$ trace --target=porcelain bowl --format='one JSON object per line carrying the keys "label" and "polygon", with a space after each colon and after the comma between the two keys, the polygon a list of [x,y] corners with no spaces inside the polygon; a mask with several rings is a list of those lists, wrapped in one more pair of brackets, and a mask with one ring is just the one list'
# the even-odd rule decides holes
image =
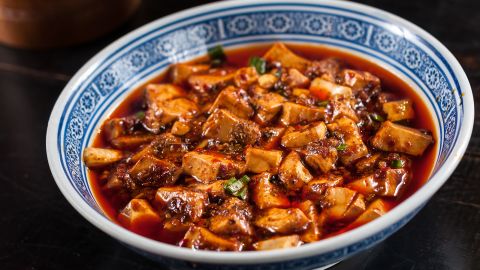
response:
{"label": "porcelain bowl", "polygon": [[[100,52],[81,68],[64,89],[55,105],[49,121],[46,143],[49,164],[57,185],[66,198],[78,212],[98,228],[132,248],[145,255],[177,269],[312,269],[330,265],[380,242],[405,225],[446,181],[459,163],[468,143],[473,128],[474,108],[471,88],[463,70],[455,58],[440,42],[420,28],[394,15],[368,6],[342,1],[296,0],[275,1],[261,0],[222,1],[221,2],[197,7],[162,18],[140,28],[121,38]],[[226,49],[276,41],[329,46],[363,57],[384,67],[409,83],[418,93],[433,115],[438,140],[434,169],[427,183],[409,198],[382,217],[356,229],[337,236],[292,249],[238,253],[230,252],[195,251],[150,240],[126,230],[107,218],[93,195],[81,157],[83,149],[91,143],[101,123],[134,87],[162,73],[172,63],[191,59],[205,54],[208,48],[221,43]]]}

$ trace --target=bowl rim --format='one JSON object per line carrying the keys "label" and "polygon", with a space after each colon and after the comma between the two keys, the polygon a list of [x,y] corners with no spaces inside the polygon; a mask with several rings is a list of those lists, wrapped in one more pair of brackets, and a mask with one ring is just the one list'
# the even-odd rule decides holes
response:
{"label": "bowl rim", "polygon": [[[466,149],[472,133],[474,120],[474,106],[472,90],[466,75],[459,63],[450,51],[429,33],[414,24],[391,13],[366,5],[346,1],[324,0],[232,0],[202,5],[184,10],[158,19],[132,31],[113,42],[90,59],[72,78],[62,91],[54,106],[48,123],[46,141],[46,149],[49,166],[56,183],[62,193],[67,200],[82,216],[95,226],[111,236],[129,245],[154,254],[182,260],[216,264],[252,264],[278,262],[314,256],[340,249],[361,241],[391,226],[423,206],[428,200],[448,179],[460,161]],[[399,25],[422,38],[439,51],[451,67],[456,76],[463,96],[463,122],[458,136],[462,140],[457,140],[448,158],[435,175],[412,195],[382,217],[357,228],[333,237],[291,249],[264,251],[230,252],[221,252],[198,250],[193,250],[160,242],[143,237],[125,229],[113,222],[106,219],[87,204],[75,190],[64,175],[60,162],[60,157],[57,150],[57,135],[61,113],[67,101],[73,93],[75,86],[101,65],[102,59],[134,38],[180,17],[187,17],[194,14],[199,14],[216,9],[240,6],[260,3],[280,4],[293,3],[325,5],[363,12],[397,25]]]}

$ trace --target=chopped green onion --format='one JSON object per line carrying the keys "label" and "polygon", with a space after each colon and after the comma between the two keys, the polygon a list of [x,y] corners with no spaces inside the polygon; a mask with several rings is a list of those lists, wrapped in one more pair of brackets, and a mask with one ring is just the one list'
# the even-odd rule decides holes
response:
{"label": "chopped green onion", "polygon": [[338,145],[336,149],[340,151],[342,151],[346,150],[347,146],[345,143],[340,143],[342,144]]}
{"label": "chopped green onion", "polygon": [[391,167],[394,168],[403,168],[404,166],[404,162],[403,160],[395,159],[397,160],[393,160],[391,163]]}
{"label": "chopped green onion", "polygon": [[329,104],[329,100],[323,100],[325,101],[320,101],[315,104],[320,107],[325,107]]}
{"label": "chopped green onion", "polygon": [[135,116],[134,114],[135,118],[136,118],[140,120],[144,119],[145,117],[145,113],[144,111],[140,111],[136,113],[135,112]]}
{"label": "chopped green onion", "polygon": [[261,74],[265,74],[266,72],[266,62],[263,58],[257,57],[251,57],[249,60],[249,65],[256,68],[257,73]]}
{"label": "chopped green onion", "polygon": [[274,75],[278,78],[281,78],[282,72],[283,71],[279,68],[278,68],[275,73]]}
{"label": "chopped green onion", "polygon": [[245,175],[239,179],[237,179],[234,177],[228,180],[224,187],[225,191],[230,194],[234,196],[238,197],[244,200],[246,199],[248,187],[247,184],[250,180],[250,178],[246,175]]}
{"label": "chopped green onion", "polygon": [[372,113],[371,116],[372,119],[378,122],[381,122],[385,121],[384,117],[376,113]]}
{"label": "chopped green onion", "polygon": [[212,64],[221,64],[226,58],[226,56],[221,45],[218,45],[209,49],[208,48],[208,53],[209,57],[212,62]]}

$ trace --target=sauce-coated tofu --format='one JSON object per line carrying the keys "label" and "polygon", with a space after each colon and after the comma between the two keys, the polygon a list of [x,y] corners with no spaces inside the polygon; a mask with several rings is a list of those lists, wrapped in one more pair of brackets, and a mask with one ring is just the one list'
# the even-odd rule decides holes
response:
{"label": "sauce-coated tofu", "polygon": [[361,136],[359,129],[355,122],[349,118],[343,117],[333,122],[327,126],[330,131],[339,134],[339,136],[343,137],[345,145],[345,149],[339,151],[340,160],[346,165],[351,165],[355,161],[367,155],[368,155],[368,149],[364,143]]}
{"label": "sauce-coated tofu", "polygon": [[183,187],[162,187],[157,190],[155,197],[155,202],[159,204],[160,206],[165,208],[172,214],[181,216],[187,218],[191,221],[196,221],[201,218],[208,203],[208,197],[206,193],[201,191],[193,190]]}
{"label": "sauce-coated tofu", "polygon": [[252,177],[252,182],[251,184],[253,193],[252,198],[256,205],[260,209],[275,208],[286,208],[290,206],[290,202],[284,191],[278,186],[270,181],[272,174],[270,173],[263,173]]}
{"label": "sauce-coated tofu", "polygon": [[218,251],[241,251],[243,245],[239,241],[227,239],[218,236],[206,229],[202,227],[198,227],[194,226],[189,229],[182,240],[180,241],[181,246],[193,249],[198,249]]}
{"label": "sauce-coated tofu", "polygon": [[310,63],[310,61],[304,58],[297,55],[290,50],[282,43],[275,43],[270,49],[263,57],[265,59],[269,61],[273,61],[281,63],[283,67],[290,68],[294,68],[300,71],[304,71]]}
{"label": "sauce-coated tofu", "polygon": [[261,133],[258,125],[251,121],[242,119],[237,117],[226,110],[220,109],[211,115],[203,125],[203,137],[210,138],[226,143],[238,143],[244,145],[253,144],[260,139]]}
{"label": "sauce-coated tofu", "polygon": [[318,121],[323,119],[325,114],[325,108],[317,108],[309,107],[297,104],[290,102],[285,102],[283,105],[283,109],[282,114],[280,119],[281,123],[287,126],[289,125],[298,124],[304,122],[309,122]]}
{"label": "sauce-coated tofu", "polygon": [[377,133],[373,137],[371,141],[372,145],[376,148],[385,151],[400,152],[416,156],[421,156],[428,146],[433,143],[433,139],[431,135],[425,134],[416,129],[393,123],[389,121],[384,121]]}
{"label": "sauce-coated tofu", "polygon": [[281,249],[297,247],[301,245],[302,243],[299,236],[297,235],[288,235],[290,236],[286,236],[276,237],[261,241],[254,243],[253,246],[256,250],[268,250]]}
{"label": "sauce-coated tofu", "polygon": [[254,223],[256,226],[272,233],[277,233],[286,234],[304,231],[308,227],[309,221],[307,217],[300,209],[296,208],[280,209],[282,208],[269,208],[256,216]]}
{"label": "sauce-coated tofu", "polygon": [[345,222],[351,221],[358,217],[365,209],[365,203],[363,195],[362,195],[357,192],[347,188],[339,187],[332,187],[328,188],[325,196],[325,202],[327,206],[324,211],[327,216],[329,221],[332,222],[336,221]]}
{"label": "sauce-coated tofu", "polygon": [[233,161],[218,153],[213,154],[205,153],[201,153],[193,151],[188,153],[183,156],[182,166],[184,173],[192,176],[198,181],[204,183],[209,183],[218,179],[226,179],[240,174],[243,170],[244,165],[238,162]]}
{"label": "sauce-coated tofu", "polygon": [[127,228],[137,233],[144,235],[148,235],[154,232],[160,224],[162,219],[147,201],[143,199],[132,199],[121,211],[118,216],[118,219],[121,224]]}
{"label": "sauce-coated tofu", "polygon": [[280,164],[282,160],[282,156],[283,152],[279,150],[266,150],[258,148],[249,147],[246,151],[246,171],[257,173],[272,171],[276,171]]}
{"label": "sauce-coated tofu", "polygon": [[112,149],[100,148],[90,147],[86,147],[83,152],[83,160],[88,168],[98,168],[107,166],[112,164],[122,159],[123,155],[122,151]]}
{"label": "sauce-coated tofu", "polygon": [[308,183],[313,177],[307,168],[304,166],[298,153],[292,150],[284,159],[279,169],[279,177],[282,182],[286,185],[287,189],[294,191],[297,191],[301,189],[305,183]]}
{"label": "sauce-coated tofu", "polygon": [[324,139],[326,135],[327,130],[326,126],[324,122],[320,122],[313,124],[302,130],[288,132],[282,137],[281,142],[282,146],[290,148],[295,148],[304,146],[309,143],[318,141]]}

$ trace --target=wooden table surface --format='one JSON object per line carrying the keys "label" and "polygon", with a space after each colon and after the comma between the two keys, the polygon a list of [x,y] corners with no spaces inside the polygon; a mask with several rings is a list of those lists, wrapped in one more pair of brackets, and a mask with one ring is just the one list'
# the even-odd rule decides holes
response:
{"label": "wooden table surface", "polygon": [[[67,202],[56,187],[48,166],[45,150],[45,137],[48,118],[58,95],[71,77],[88,59],[101,49],[119,37],[143,24],[176,11],[199,4],[201,1],[185,0],[173,1],[167,5],[162,1],[144,0],[143,5],[130,21],[112,33],[96,41],[74,47],[44,51],[32,51],[18,50],[0,46],[0,265],[0,269],[146,269],[163,269],[160,265],[150,261],[126,248],[82,218]],[[476,109],[475,125],[471,141],[463,160],[448,181],[415,218],[398,232],[380,244],[336,265],[333,269],[480,269],[480,118]],[[459,60],[466,71],[473,89],[476,103],[480,97],[480,1],[456,0],[399,1],[379,0],[366,0],[361,2],[389,11],[413,22],[431,33],[447,46]]]}

